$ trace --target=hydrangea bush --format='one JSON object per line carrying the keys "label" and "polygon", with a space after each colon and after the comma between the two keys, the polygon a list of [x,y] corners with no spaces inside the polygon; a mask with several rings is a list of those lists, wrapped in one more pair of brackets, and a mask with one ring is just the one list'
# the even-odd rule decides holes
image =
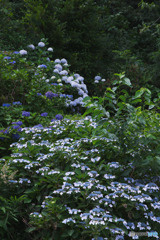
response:
{"label": "hydrangea bush", "polygon": [[[89,239],[93,240],[147,239],[136,235],[136,232],[154,233],[156,240],[160,234],[159,228],[160,220],[160,198],[159,194],[160,180],[160,159],[159,155],[160,131],[159,96],[153,100],[150,90],[145,88],[138,90],[132,97],[129,93],[129,89],[133,86],[124,73],[118,75],[118,79],[113,82],[112,88],[108,88],[101,97],[89,97],[87,88],[84,82],[84,78],[78,74],[69,72],[67,60],[63,59],[49,60],[47,54],[52,54],[53,49],[47,46],[46,40],[41,40],[36,46],[29,44],[27,50],[23,49],[14,55],[13,61],[20,61],[16,67],[20,70],[21,62],[26,63],[26,74],[31,73],[30,81],[22,103],[18,98],[12,103],[6,102],[2,104],[0,115],[0,141],[4,144],[1,148],[2,152],[0,160],[0,189],[1,193],[0,202],[0,235],[2,239],[40,239],[47,240],[52,239],[57,240],[61,239],[68,240],[76,239],[81,240]],[[97,84],[105,82],[98,74],[93,81]],[[10,56],[5,56],[3,60],[4,65],[9,66]],[[75,115],[74,111],[84,113]],[[10,144],[10,149],[6,144]]]}
{"label": "hydrangea bush", "polygon": [[[71,120],[67,119],[59,120],[55,120],[45,127],[39,126],[25,128],[21,129],[24,135],[18,142],[11,145],[13,152],[9,160],[1,159],[2,164],[6,164],[9,168],[11,172],[17,172],[13,179],[8,180],[9,184],[17,187],[17,195],[20,196],[23,194],[25,199],[23,205],[29,203],[28,210],[30,217],[29,226],[28,230],[33,238],[54,239],[98,239],[99,236],[103,239],[138,239],[137,235],[129,238],[131,231],[152,231],[159,232],[158,227],[160,222],[159,215],[160,204],[159,193],[159,168],[155,170],[159,161],[157,156],[153,161],[157,160],[156,167],[152,163],[150,152],[152,145],[149,139],[150,129],[146,127],[144,137],[144,130],[135,131],[138,125],[134,119],[132,124],[129,124],[123,134],[116,132],[118,127],[121,128],[123,124],[112,120],[99,126],[91,117],[87,117],[79,120]],[[152,138],[156,136],[159,124],[157,120],[150,119],[150,123],[154,122],[155,128],[152,132]],[[133,139],[139,139],[134,147],[132,144]],[[146,163],[142,159],[146,154]],[[137,164],[137,157],[139,157],[139,164]],[[106,132],[100,132],[105,128]],[[141,140],[146,138],[146,142]],[[128,136],[128,140],[124,139]]]}

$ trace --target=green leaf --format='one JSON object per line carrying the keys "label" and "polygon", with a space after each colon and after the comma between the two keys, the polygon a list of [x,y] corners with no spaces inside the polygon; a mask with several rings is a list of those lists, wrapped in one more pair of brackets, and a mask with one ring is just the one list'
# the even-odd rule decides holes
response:
{"label": "green leaf", "polygon": [[153,109],[155,106],[156,105],[149,105],[149,109]]}
{"label": "green leaf", "polygon": [[0,208],[4,213],[6,213],[6,209],[3,207]]}
{"label": "green leaf", "polygon": [[123,102],[126,102],[126,97],[124,95],[120,95],[119,99],[120,98]]}
{"label": "green leaf", "polygon": [[24,203],[31,203],[32,200],[30,199],[26,199],[25,198]]}
{"label": "green leaf", "polygon": [[31,228],[27,229],[27,232],[32,232],[37,229],[35,228],[37,227],[29,227]]}
{"label": "green leaf", "polygon": [[131,86],[132,85],[130,79],[126,78],[124,78],[124,84],[128,86]]}
{"label": "green leaf", "polygon": [[74,232],[74,230],[69,230],[68,233],[69,236],[72,236]]}
{"label": "green leaf", "polygon": [[142,95],[145,91],[144,87],[143,89],[142,87],[141,89],[136,91],[134,99],[135,97],[135,99],[141,97]]}

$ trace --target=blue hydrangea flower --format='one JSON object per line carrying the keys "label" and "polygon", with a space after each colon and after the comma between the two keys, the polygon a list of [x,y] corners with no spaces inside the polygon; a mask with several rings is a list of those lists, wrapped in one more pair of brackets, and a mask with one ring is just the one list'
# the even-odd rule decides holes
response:
{"label": "blue hydrangea flower", "polygon": [[19,51],[14,51],[13,54],[19,54]]}
{"label": "blue hydrangea flower", "polygon": [[117,235],[116,238],[116,240],[124,240],[124,236],[120,235]]}
{"label": "blue hydrangea flower", "polygon": [[54,117],[58,120],[62,120],[63,118],[64,117],[60,114],[58,114]]}
{"label": "blue hydrangea flower", "polygon": [[21,105],[23,104],[19,101],[11,103],[14,105]]}
{"label": "blue hydrangea flower", "polygon": [[9,64],[15,64],[17,62],[15,61],[11,61],[13,62],[9,62]]}
{"label": "blue hydrangea flower", "polygon": [[42,117],[45,117],[49,114],[46,112],[42,113],[41,114]]}
{"label": "blue hydrangea flower", "polygon": [[30,112],[24,111],[22,112],[22,116],[29,117],[30,116]]}
{"label": "blue hydrangea flower", "polygon": [[37,96],[41,96],[42,94],[41,93],[37,93]]}
{"label": "blue hydrangea flower", "polygon": [[99,76],[95,76],[94,80],[95,79],[97,81],[101,80],[101,77]]}
{"label": "blue hydrangea flower", "polygon": [[7,56],[6,56],[2,59],[7,59],[8,60],[12,58],[8,56]]}
{"label": "blue hydrangea flower", "polygon": [[20,127],[18,125],[14,125],[13,128],[14,129],[18,129]]}
{"label": "blue hydrangea flower", "polygon": [[67,95],[67,97],[73,99],[73,95]]}
{"label": "blue hydrangea flower", "polygon": [[39,125],[35,125],[34,128],[42,128],[43,127],[42,124],[37,124]]}
{"label": "blue hydrangea flower", "polygon": [[3,103],[2,106],[5,107],[10,107],[12,105],[8,103]]}
{"label": "blue hydrangea flower", "polygon": [[51,91],[49,91],[45,93],[45,96],[50,99],[52,99],[54,97],[54,93]]}
{"label": "blue hydrangea flower", "polygon": [[46,68],[48,67],[44,64],[40,65],[39,64],[38,68]]}
{"label": "blue hydrangea flower", "polygon": [[21,136],[17,133],[13,134],[12,133],[12,138],[18,140],[20,137]]}
{"label": "blue hydrangea flower", "polygon": [[21,126],[23,124],[22,121],[17,121],[19,122],[12,122],[12,124],[18,124],[16,125]]}
{"label": "blue hydrangea flower", "polygon": [[51,85],[55,85],[55,86],[59,84],[55,83],[51,83]]}

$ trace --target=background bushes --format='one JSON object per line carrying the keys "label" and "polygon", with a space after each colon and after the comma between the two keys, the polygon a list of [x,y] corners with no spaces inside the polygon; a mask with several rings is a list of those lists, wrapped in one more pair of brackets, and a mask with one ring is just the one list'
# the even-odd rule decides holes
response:
{"label": "background bushes", "polygon": [[54,46],[54,57],[66,57],[71,65],[71,70],[77,71],[86,78],[90,86],[89,91],[93,95],[93,83],[92,78],[99,73],[105,78],[110,80],[112,73],[126,71],[127,75],[131,78],[133,85],[138,88],[143,85],[151,84],[159,88],[159,58],[160,36],[160,20],[159,16],[160,10],[160,6],[159,1],[130,1],[126,0],[121,3],[117,0],[111,1],[107,1],[103,0],[99,1],[91,0],[40,0],[8,1],[0,1],[1,29],[1,37],[0,46],[2,50],[9,49],[16,50],[21,47],[26,46],[29,38],[32,43],[36,43],[43,37],[48,38],[50,46]]}

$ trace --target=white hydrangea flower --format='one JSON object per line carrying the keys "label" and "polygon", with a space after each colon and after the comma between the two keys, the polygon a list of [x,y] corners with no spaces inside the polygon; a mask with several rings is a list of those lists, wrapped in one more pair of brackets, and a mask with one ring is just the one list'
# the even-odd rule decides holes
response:
{"label": "white hydrangea flower", "polygon": [[32,44],[28,45],[28,48],[31,48],[33,51],[35,48],[36,47]]}
{"label": "white hydrangea flower", "polygon": [[97,80],[95,80],[94,83],[99,83],[99,81]]}
{"label": "white hydrangea flower", "polygon": [[39,42],[38,45],[40,47],[44,47],[45,45],[45,43],[41,42]]}
{"label": "white hydrangea flower", "polygon": [[57,63],[61,63],[60,59],[57,59],[53,62]]}
{"label": "white hydrangea flower", "polygon": [[19,51],[20,55],[26,55],[27,53],[27,51],[25,50],[21,50]]}
{"label": "white hydrangea flower", "polygon": [[53,52],[53,47],[52,49],[51,47],[47,49],[49,52]]}
{"label": "white hydrangea flower", "polygon": [[63,64],[67,64],[67,60],[64,58],[62,59],[61,60],[62,65]]}

